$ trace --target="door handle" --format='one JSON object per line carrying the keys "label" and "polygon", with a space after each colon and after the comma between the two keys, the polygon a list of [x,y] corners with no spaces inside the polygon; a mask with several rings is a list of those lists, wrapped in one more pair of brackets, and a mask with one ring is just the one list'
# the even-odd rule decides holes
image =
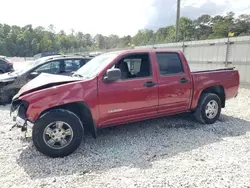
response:
{"label": "door handle", "polygon": [[152,87],[157,84],[151,81],[149,81],[143,84],[145,85],[143,86],[148,87]]}
{"label": "door handle", "polygon": [[187,78],[181,78],[180,81],[180,83],[185,83],[189,81]]}

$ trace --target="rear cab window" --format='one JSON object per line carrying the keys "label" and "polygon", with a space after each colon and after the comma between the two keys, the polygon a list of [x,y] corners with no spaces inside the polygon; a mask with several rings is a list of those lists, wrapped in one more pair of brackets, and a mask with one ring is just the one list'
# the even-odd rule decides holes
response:
{"label": "rear cab window", "polygon": [[156,52],[157,61],[159,69],[160,75],[163,76],[179,74],[184,74],[184,70],[182,62],[178,54],[179,53],[171,52]]}

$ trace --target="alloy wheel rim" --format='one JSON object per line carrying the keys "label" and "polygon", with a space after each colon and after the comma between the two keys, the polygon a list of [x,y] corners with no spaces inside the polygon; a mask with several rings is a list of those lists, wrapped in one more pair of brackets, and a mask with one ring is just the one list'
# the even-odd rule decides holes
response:
{"label": "alloy wheel rim", "polygon": [[61,149],[69,145],[69,144],[72,140],[73,136],[73,131],[71,127],[68,123],[61,121],[55,121],[46,126],[45,130],[44,128],[43,139],[47,146],[48,146],[53,149]]}
{"label": "alloy wheel rim", "polygon": [[210,100],[206,106],[205,111],[205,113],[207,118],[212,119],[218,114],[218,104],[215,100],[211,100],[211,102]]}

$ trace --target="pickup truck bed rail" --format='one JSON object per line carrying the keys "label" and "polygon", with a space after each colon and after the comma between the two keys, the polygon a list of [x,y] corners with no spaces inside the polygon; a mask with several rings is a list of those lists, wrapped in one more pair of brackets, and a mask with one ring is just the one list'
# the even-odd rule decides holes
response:
{"label": "pickup truck bed rail", "polygon": [[195,70],[191,70],[191,73],[196,73],[209,72],[223,71],[229,70],[233,70],[236,68],[234,67],[229,67],[231,68],[227,68],[215,69],[211,69],[199,70],[193,71]]}

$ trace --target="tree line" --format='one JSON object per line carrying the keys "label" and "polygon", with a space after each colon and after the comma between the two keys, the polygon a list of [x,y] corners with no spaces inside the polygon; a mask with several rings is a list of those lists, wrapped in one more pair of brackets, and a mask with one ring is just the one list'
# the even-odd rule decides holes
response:
{"label": "tree line", "polygon": [[[49,51],[65,53],[76,52],[81,52],[95,50],[111,49],[116,48],[129,48],[134,46],[151,44],[168,43],[175,42],[175,25],[160,28],[156,31],[148,29],[139,30],[135,36],[129,36],[120,37],[114,34],[108,36],[104,36],[100,34],[93,36],[90,34],[86,34],[82,32],[75,32],[73,29],[70,34],[67,34],[62,30],[56,34],[53,24],[46,28],[40,26],[35,28],[31,25],[27,25],[23,27],[14,25],[0,24],[0,55],[13,56],[30,57],[38,53]],[[179,41],[201,40],[227,37],[229,32],[234,33],[234,36],[243,36],[250,35],[250,14],[244,14],[237,16],[231,11],[224,16],[219,15],[215,16],[212,16],[205,14],[194,20],[184,17],[180,17],[180,26]]]}

